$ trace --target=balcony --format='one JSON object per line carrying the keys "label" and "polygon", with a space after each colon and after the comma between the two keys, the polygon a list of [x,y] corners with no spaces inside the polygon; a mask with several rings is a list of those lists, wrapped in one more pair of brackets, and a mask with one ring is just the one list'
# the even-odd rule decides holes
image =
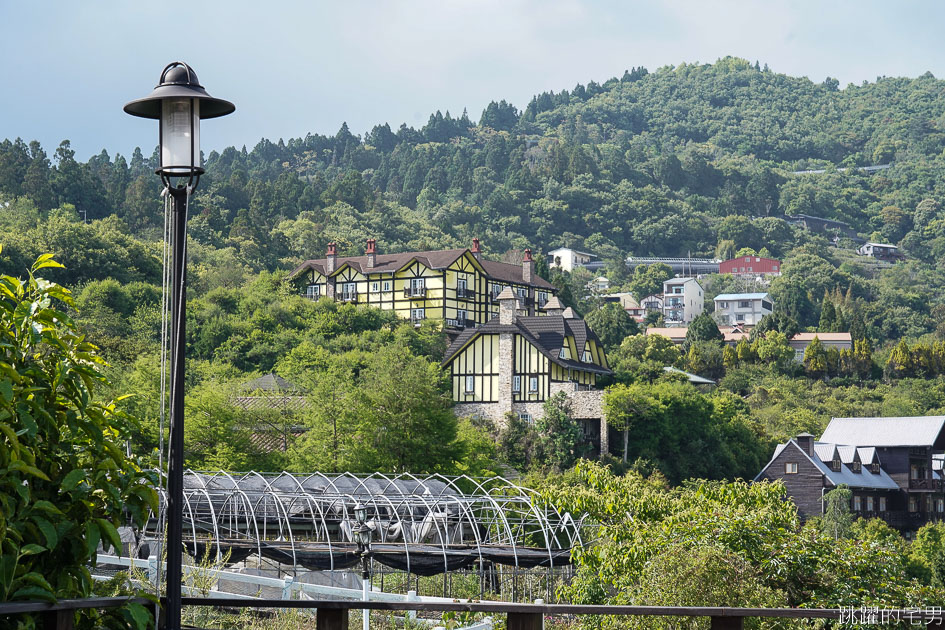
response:
{"label": "balcony", "polygon": [[351,292],[344,292],[339,295],[339,301],[344,302],[357,302],[357,298],[358,294],[356,290]]}
{"label": "balcony", "polygon": [[446,318],[445,321],[445,326],[451,328],[462,329],[476,326],[475,322],[471,320],[467,319],[454,319]]}
{"label": "balcony", "polygon": [[403,294],[405,298],[412,299],[424,298],[426,295],[426,287],[406,287]]}
{"label": "balcony", "polygon": [[927,478],[923,479],[909,479],[909,490],[942,491],[942,481],[936,479]]}
{"label": "balcony", "polygon": [[456,295],[457,299],[474,299],[475,295],[474,291],[470,289],[456,288]]}

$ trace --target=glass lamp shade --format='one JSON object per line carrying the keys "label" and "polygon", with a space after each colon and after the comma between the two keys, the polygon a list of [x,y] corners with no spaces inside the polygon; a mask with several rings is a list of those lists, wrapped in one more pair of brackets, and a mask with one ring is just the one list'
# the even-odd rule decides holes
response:
{"label": "glass lamp shade", "polygon": [[199,131],[200,127],[200,100],[195,98],[168,98],[161,101],[161,171],[167,175],[189,175],[201,167]]}
{"label": "glass lamp shade", "polygon": [[371,528],[367,526],[362,526],[364,527],[359,528],[357,532],[358,542],[365,547],[367,547],[371,544],[372,538],[372,532]]}
{"label": "glass lamp shade", "polygon": [[367,510],[365,505],[358,503],[354,508],[353,512],[356,520],[359,524],[363,524],[366,522]]}

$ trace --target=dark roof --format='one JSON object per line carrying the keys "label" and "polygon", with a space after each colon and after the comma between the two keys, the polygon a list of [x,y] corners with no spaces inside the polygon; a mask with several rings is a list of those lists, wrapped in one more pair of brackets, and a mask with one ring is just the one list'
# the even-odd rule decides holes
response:
{"label": "dark roof", "polygon": [[262,391],[276,393],[286,393],[290,392],[295,393],[301,392],[302,388],[287,380],[273,373],[270,373],[242,384],[239,388],[245,392],[249,392]]}
{"label": "dark roof", "polygon": [[[406,252],[394,254],[376,254],[374,268],[368,268],[368,256],[344,257],[340,256],[336,258],[335,274],[346,264],[364,275],[371,273],[394,273],[409,264],[414,259],[432,269],[442,269],[448,267],[465,253],[468,249],[445,250],[420,252]],[[488,277],[497,281],[520,284],[527,284],[541,288],[554,289],[553,285],[543,278],[533,274],[532,282],[525,282],[523,278],[523,265],[484,260],[479,260],[480,265]],[[304,261],[289,274],[289,278],[294,278],[305,270],[313,269],[324,275],[328,275],[325,270],[326,258]]]}
{"label": "dark roof", "polygon": [[525,338],[550,360],[564,368],[604,374],[612,373],[610,369],[594,364],[572,359],[568,360],[559,358],[558,353],[567,336],[574,336],[578,353],[582,353],[587,339],[594,340],[598,346],[603,346],[596,334],[580,319],[569,319],[559,315],[547,315],[530,317],[517,317],[513,324],[501,324],[497,316],[481,327],[465,329],[449,347],[442,365],[446,365],[458,352],[479,335],[510,333],[520,334]]}
{"label": "dark roof", "polygon": [[[807,458],[826,478],[834,487],[844,484],[850,487],[875,489],[898,490],[899,486],[889,476],[881,467],[878,474],[862,468],[860,473],[854,473],[847,463],[841,461],[840,470],[835,472],[827,462],[832,461],[833,452],[850,447],[829,443],[815,443],[814,456],[809,455],[793,438],[786,443],[777,446],[771,460],[753,480],[758,481],[763,474],[786,448],[796,449],[802,456]],[[821,457],[828,456],[826,463]]]}

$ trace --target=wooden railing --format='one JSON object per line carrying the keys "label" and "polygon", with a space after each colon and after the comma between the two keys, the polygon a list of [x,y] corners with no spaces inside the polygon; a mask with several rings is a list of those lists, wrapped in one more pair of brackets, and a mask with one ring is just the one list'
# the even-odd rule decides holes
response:
{"label": "wooden railing", "polygon": [[494,613],[506,614],[506,630],[542,630],[544,617],[551,616],[598,615],[648,617],[708,617],[712,630],[742,630],[745,618],[835,619],[849,623],[866,623],[866,615],[876,614],[876,623],[883,625],[879,615],[885,615],[885,623],[891,623],[895,620],[935,628],[944,628],[942,609],[827,609],[627,606],[553,604],[524,604],[497,602],[456,601],[448,603],[368,602],[345,600],[257,600],[183,597],[183,606],[212,606],[226,608],[301,609],[315,609],[317,630],[348,630],[349,610]]}
{"label": "wooden railing", "polygon": [[54,604],[46,602],[26,601],[0,602],[0,622],[5,617],[33,613],[40,613],[40,619],[39,628],[43,630],[71,630],[74,626],[75,615],[78,610],[117,608],[132,602],[152,607],[153,603],[144,598],[126,597],[98,597],[91,598],[60,600]]}

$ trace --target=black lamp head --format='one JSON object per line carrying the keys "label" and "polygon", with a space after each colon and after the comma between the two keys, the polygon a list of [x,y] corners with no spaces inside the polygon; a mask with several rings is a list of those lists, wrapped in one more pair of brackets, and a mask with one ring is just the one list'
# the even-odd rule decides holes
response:
{"label": "black lamp head", "polygon": [[179,99],[184,98],[200,100],[199,119],[208,119],[227,115],[235,111],[235,105],[225,100],[214,98],[200,85],[196,74],[188,64],[178,61],[167,65],[162,72],[159,85],[146,97],[129,102],[123,108],[126,113],[143,118],[161,119],[162,101],[166,99]]}

